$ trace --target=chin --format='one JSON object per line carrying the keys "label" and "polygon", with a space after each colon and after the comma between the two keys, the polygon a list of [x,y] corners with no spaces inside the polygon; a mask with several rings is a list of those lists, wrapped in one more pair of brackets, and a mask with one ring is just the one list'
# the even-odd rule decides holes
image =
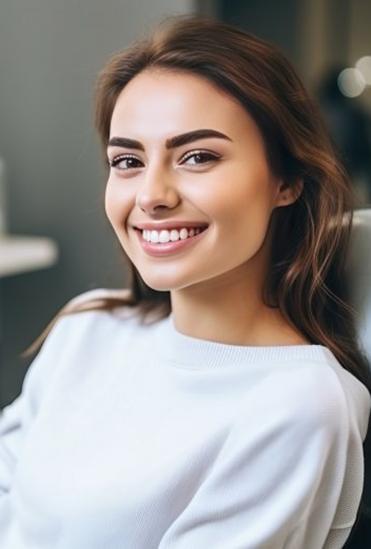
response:
{"label": "chin", "polygon": [[165,280],[164,278],[160,280],[155,280],[151,277],[146,278],[140,273],[141,277],[147,286],[156,291],[163,292],[168,292],[173,291],[180,290],[187,287],[192,284],[182,284],[174,279],[173,281],[169,280]]}
{"label": "chin", "polygon": [[174,285],[171,282],[163,280],[159,281],[160,280],[154,280],[154,278],[150,276],[148,277],[143,276],[143,274],[139,271],[137,272],[139,272],[142,279],[147,286],[153,290],[161,292],[164,292],[169,291],[174,289]]}

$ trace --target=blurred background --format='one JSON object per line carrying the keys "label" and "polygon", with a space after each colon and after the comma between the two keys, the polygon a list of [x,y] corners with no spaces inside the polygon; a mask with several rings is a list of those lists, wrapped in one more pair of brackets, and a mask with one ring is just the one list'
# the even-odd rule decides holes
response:
{"label": "blurred background", "polygon": [[93,88],[97,73],[111,54],[122,49],[165,16],[178,13],[200,13],[224,20],[276,43],[293,63],[304,83],[318,101],[356,189],[358,206],[362,208],[371,204],[370,129],[371,105],[371,0],[246,0],[242,1],[184,0],[104,0],[5,0],[0,3],[0,343],[0,409],[19,395],[24,376],[32,359],[21,358],[20,354],[36,337],[66,301],[86,290],[103,287],[116,288],[125,286],[127,272],[120,247],[104,213],[104,194],[105,178],[98,141],[93,129],[92,112]]}

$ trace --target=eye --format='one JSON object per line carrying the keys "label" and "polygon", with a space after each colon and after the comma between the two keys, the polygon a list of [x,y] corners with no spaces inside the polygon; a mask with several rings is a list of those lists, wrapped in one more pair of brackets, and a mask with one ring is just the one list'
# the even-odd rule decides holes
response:
{"label": "eye", "polygon": [[[142,164],[138,158],[133,155],[128,154],[124,154],[116,157],[108,161],[109,166],[113,168],[116,167],[120,170],[128,171],[128,169],[134,169],[140,167],[136,163]],[[191,158],[195,160],[191,165],[199,165],[207,163],[211,161],[219,159],[220,157],[207,151],[196,150],[185,154],[182,160],[184,163]],[[120,165],[124,162],[130,163],[123,166]],[[200,161],[196,161],[197,158]]]}
{"label": "eye", "polygon": [[[129,155],[127,154],[125,155],[120,155],[116,157],[111,160],[109,160],[109,163],[110,167],[118,167],[118,169],[122,170],[126,170],[130,168],[135,168],[140,167],[134,164],[137,162],[141,163],[140,160],[133,155]],[[118,165],[125,161],[130,161],[129,164],[124,167]]]}
{"label": "eye", "polygon": [[[218,158],[220,157],[216,155],[205,151],[197,150],[199,151],[193,151],[185,154],[183,158],[183,162],[191,158],[200,160],[202,161],[190,163],[192,164],[190,165],[197,165],[204,164],[211,161],[220,159]],[[204,161],[201,160],[204,159]]]}

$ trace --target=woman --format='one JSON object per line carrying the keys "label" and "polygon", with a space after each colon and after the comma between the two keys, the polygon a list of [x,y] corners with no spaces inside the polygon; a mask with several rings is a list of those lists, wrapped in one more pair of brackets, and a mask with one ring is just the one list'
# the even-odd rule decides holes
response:
{"label": "woman", "polygon": [[272,45],[231,26],[196,16],[168,17],[152,34],[111,58],[99,76],[96,94],[96,120],[109,172],[105,196],[105,212],[130,263],[131,286],[123,290],[96,290],[78,296],[60,311],[41,350],[27,372],[21,394],[6,410],[1,424],[0,541],[2,547],[213,549],[313,549],[342,547],[356,519],[363,485],[363,447],[370,411],[368,364],[356,342],[353,313],[344,286],[344,263],[352,218],[352,195],[349,181],[339,164],[316,109],[289,63]]}

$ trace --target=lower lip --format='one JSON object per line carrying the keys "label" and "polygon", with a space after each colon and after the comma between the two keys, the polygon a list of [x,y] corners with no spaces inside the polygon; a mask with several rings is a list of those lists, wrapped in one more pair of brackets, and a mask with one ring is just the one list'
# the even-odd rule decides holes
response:
{"label": "lower lip", "polygon": [[142,231],[135,229],[139,239],[142,247],[145,252],[152,256],[156,257],[160,257],[172,254],[176,252],[184,250],[188,248],[199,241],[207,231],[207,227],[197,235],[173,242],[163,243],[152,243],[145,240],[142,235]]}

